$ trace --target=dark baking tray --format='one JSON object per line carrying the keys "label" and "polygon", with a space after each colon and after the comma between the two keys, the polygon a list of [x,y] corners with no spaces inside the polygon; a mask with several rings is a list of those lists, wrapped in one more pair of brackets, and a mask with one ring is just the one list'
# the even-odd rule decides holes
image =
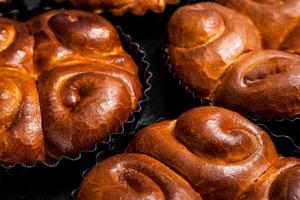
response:
{"label": "dark baking tray", "polygon": [[[150,93],[150,99],[143,112],[141,119],[137,125],[137,129],[163,118],[175,118],[183,112],[189,109],[200,105],[199,101],[195,100],[192,96],[184,91],[173,78],[164,65],[163,50],[166,44],[166,26],[169,18],[177,6],[169,6],[164,14],[161,15],[150,13],[143,17],[136,17],[128,14],[121,18],[115,17],[105,13],[105,16],[115,24],[121,26],[125,32],[131,35],[134,41],[139,42],[148,55],[148,58],[151,62],[151,68],[154,75],[152,79],[152,83],[153,87]],[[29,199],[33,200],[50,199],[56,200],[61,199],[70,199],[71,191],[80,185],[82,170],[82,166],[74,167],[70,166],[70,170],[64,172],[54,169],[50,173],[51,176],[43,176],[43,173],[27,174],[20,172],[20,176],[23,180],[16,180],[12,177],[5,176],[5,180],[3,180],[3,174],[0,174],[0,199]],[[290,132],[300,132],[300,123],[294,123],[283,128],[277,127],[279,125],[270,123],[267,128],[278,134],[284,134]],[[287,156],[291,152],[286,150],[293,148],[289,139],[278,139],[274,138],[275,144],[278,140],[287,142],[277,144],[279,152]],[[39,4],[39,0],[24,0],[23,2],[29,5],[36,6]],[[16,0],[16,6],[21,6],[20,0]],[[1,184],[5,181],[6,185]]]}

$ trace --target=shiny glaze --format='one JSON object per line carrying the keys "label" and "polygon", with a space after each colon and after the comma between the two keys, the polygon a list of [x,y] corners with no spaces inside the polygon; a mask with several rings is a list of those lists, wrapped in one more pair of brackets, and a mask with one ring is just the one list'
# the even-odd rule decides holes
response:
{"label": "shiny glaze", "polygon": [[261,47],[259,34],[255,27],[250,20],[230,9],[215,3],[198,3],[179,8],[173,15],[170,20],[168,25],[169,41],[168,51],[173,70],[181,80],[195,91],[196,94],[204,98],[210,99],[222,76],[230,65],[244,53],[250,51],[260,49]]}
{"label": "shiny glaze", "polygon": [[122,46],[117,32],[113,26],[101,16],[92,13],[76,10],[53,10],[34,17],[27,22],[29,30],[33,34],[35,39],[34,60],[36,67],[37,75],[50,70],[56,67],[61,67],[81,63],[100,62],[98,63],[112,64],[133,74],[137,74],[137,67],[132,58],[125,51]]}
{"label": "shiny glaze", "polygon": [[299,159],[293,158],[279,158],[279,160],[270,168],[248,189],[244,195],[239,198],[242,200],[256,200],[260,199],[281,200],[291,200],[295,199],[295,200],[300,198],[300,164]]}
{"label": "shiny glaze", "polygon": [[[169,46],[168,50],[172,68],[177,75],[198,97],[207,99],[219,105],[253,117],[273,119],[274,118],[290,118],[300,115],[300,100],[299,89],[300,57],[290,53],[299,54],[300,42],[299,36],[300,30],[300,1],[296,0],[279,1],[275,0],[220,0],[227,8],[215,3],[200,3],[183,7],[177,10],[170,20],[169,25]],[[279,49],[285,51],[273,50],[261,50],[262,47]],[[254,26],[248,19],[252,19],[258,30]],[[236,9],[240,14],[235,13],[231,8]],[[260,34],[264,45],[261,44]]]}
{"label": "shiny glaze", "polygon": [[[193,189],[205,200],[291,200],[300,198],[299,188],[300,182],[300,160],[296,158],[279,157],[268,134],[245,118],[234,112],[221,108],[209,106],[192,109],[181,115],[178,119],[159,122],[148,126],[140,131],[127,148],[124,154],[108,158],[94,167],[85,178],[78,193],[78,200],[101,199],[117,200],[160,199],[175,199],[170,194],[183,194],[187,196],[180,196],[176,199],[190,199],[187,194],[193,194],[191,190],[183,190],[180,177],[187,181]],[[173,185],[169,185],[171,178]],[[173,177],[173,173],[178,174]],[[160,196],[160,191],[164,196]]]}
{"label": "shiny glaze", "polygon": [[32,18],[27,24],[34,37],[30,36],[29,32],[25,24],[16,21],[0,18],[0,133],[0,163],[9,164],[21,163],[28,164],[33,164],[38,160],[49,162],[55,160],[62,156],[74,156],[83,150],[90,149],[93,144],[106,138],[108,134],[118,131],[122,123],[128,120],[131,114],[138,107],[138,102],[142,95],[142,87],[137,74],[138,69],[131,56],[127,54],[121,45],[118,33],[110,23],[103,18],[95,14],[76,10],[53,10]]}
{"label": "shiny glaze", "polygon": [[[94,9],[107,10],[108,10],[115,15],[122,15],[127,12],[130,12],[136,15],[144,15],[149,9],[153,12],[160,13],[164,11],[166,5],[169,4],[175,4],[179,2],[181,0],[126,0],[75,0],[69,0],[70,2],[76,6],[81,7],[89,7]],[[67,0],[57,0],[55,1],[61,2]]]}
{"label": "shiny glaze", "polygon": [[258,116],[267,118],[271,118],[275,116],[279,118],[298,116],[300,112],[300,56],[295,55],[275,50],[263,50],[261,51],[253,52],[249,53],[233,64],[222,79],[221,83],[217,88],[214,100],[218,105],[223,105],[229,108],[244,114],[250,114],[253,116]]}
{"label": "shiny glaze", "polygon": [[169,168],[160,162],[148,156],[140,154],[125,154],[114,156],[98,164],[88,173],[79,190],[77,199],[82,200],[130,200],[162,200],[166,199],[171,200],[201,200],[201,198],[183,178],[178,175]]}
{"label": "shiny glaze", "polygon": [[15,21],[13,20],[0,17],[0,67],[8,67],[24,69],[29,73],[33,73],[33,58],[32,60],[34,40],[30,34],[24,23]]}
{"label": "shiny glaze", "polygon": [[264,172],[276,161],[277,155],[275,148],[271,140],[265,132],[246,119],[236,113],[222,108],[212,107],[200,107],[186,112],[174,121],[166,121],[151,125],[139,132],[136,138],[127,148],[127,152],[143,153],[154,157],[173,169],[188,180],[195,190],[205,199],[211,200],[216,199],[223,200],[234,199],[241,194]]}
{"label": "shiny glaze", "polygon": [[295,45],[292,41],[297,31],[299,34],[300,18],[300,0],[219,0],[219,2],[244,14],[250,18],[261,32],[265,47],[267,48],[288,50],[291,52],[295,52],[300,53],[299,49],[300,45],[299,40]]}
{"label": "shiny glaze", "polygon": [[97,142],[105,139],[108,133],[116,132],[124,121],[128,119],[131,113],[137,106],[138,101],[141,96],[141,86],[137,78],[131,74],[125,71],[112,66],[92,64],[88,65],[84,64],[65,67],[56,68],[42,75],[38,80],[38,88],[40,100],[43,122],[43,127],[46,144],[46,148],[50,156],[57,157],[64,155],[73,155],[78,153],[78,149],[87,149]]}
{"label": "shiny glaze", "polygon": [[41,116],[37,91],[35,83],[35,80],[28,76],[26,72],[17,68],[10,68],[0,67],[0,162],[7,164],[12,164],[21,162],[26,163],[32,163],[37,159],[39,154],[43,154],[43,137],[41,121]]}

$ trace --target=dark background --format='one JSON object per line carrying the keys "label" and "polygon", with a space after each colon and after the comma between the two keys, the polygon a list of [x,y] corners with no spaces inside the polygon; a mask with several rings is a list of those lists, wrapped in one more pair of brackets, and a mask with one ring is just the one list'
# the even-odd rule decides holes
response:
{"label": "dark background", "polygon": [[[200,105],[199,101],[194,99],[191,95],[186,93],[185,91],[172,76],[165,65],[165,59],[163,59],[164,49],[166,46],[167,37],[166,32],[167,22],[170,16],[178,6],[169,6],[166,11],[161,15],[150,13],[142,17],[138,17],[128,14],[122,17],[114,17],[107,13],[103,15],[115,25],[120,25],[126,33],[130,34],[135,42],[138,42],[147,53],[147,59],[151,65],[151,70],[154,75],[151,81],[153,87],[150,93],[150,98],[144,110],[141,118],[137,126],[137,129],[163,118],[175,118],[181,113],[189,109]],[[69,199],[71,192],[79,186],[82,179],[81,175],[84,170],[93,165],[96,155],[90,155],[86,158],[83,158],[80,162],[63,165],[60,167],[46,170],[42,168],[28,169],[18,168],[11,170],[0,170],[0,199]],[[300,120],[285,120],[281,121],[259,121],[255,123],[264,123],[267,127],[269,133],[273,133],[277,135],[289,135],[293,137],[295,141],[299,143],[299,139],[295,137],[300,131]],[[289,138],[285,136],[281,137],[277,137],[271,136],[280,152],[284,155],[299,156],[299,152]],[[24,3],[33,7],[38,6],[40,1],[34,0],[24,0]],[[122,140],[122,145],[120,145],[119,152],[131,138]],[[55,7],[61,7],[61,5],[52,4],[50,0],[46,0],[48,5]],[[22,7],[20,0],[13,6],[18,7]],[[25,17],[24,15],[24,20],[30,17],[28,11]],[[64,3],[63,7],[72,7]],[[109,155],[105,153],[103,157]]]}

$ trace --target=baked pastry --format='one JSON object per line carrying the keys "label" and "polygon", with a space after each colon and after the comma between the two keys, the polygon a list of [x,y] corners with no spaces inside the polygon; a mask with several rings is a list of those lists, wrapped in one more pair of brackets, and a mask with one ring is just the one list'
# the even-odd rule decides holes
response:
{"label": "baked pastry", "polygon": [[[142,186],[147,185],[152,190],[153,186],[147,184],[154,182],[162,188],[167,188],[158,183],[165,175],[158,176],[158,172],[153,170],[159,168],[161,173],[165,173],[165,168],[158,165],[158,161],[171,169],[188,182],[191,186],[204,200],[253,199],[257,200],[296,199],[300,198],[299,188],[300,180],[300,160],[296,158],[279,157],[269,136],[260,128],[238,114],[222,108],[208,106],[193,109],[183,114],[176,120],[168,120],[153,124],[141,130],[127,148],[125,154],[109,158],[95,166],[85,178],[78,192],[78,199],[142,199],[136,193],[143,195],[148,194]],[[163,191],[169,195],[169,187]],[[181,187],[177,187],[177,192],[181,194]],[[188,199],[179,195],[177,199]],[[140,158],[142,154],[148,162]],[[172,199],[166,195],[164,199]],[[170,182],[168,177],[165,183]],[[109,185],[108,189],[103,185]],[[112,189],[112,185],[118,189]]]}
{"label": "baked pastry", "polygon": [[125,121],[129,118],[131,114],[137,107],[138,101],[141,96],[141,86],[136,76],[129,73],[114,66],[97,64],[83,64],[65,67],[55,68],[48,72],[43,74],[38,80],[38,88],[41,108],[46,149],[49,156],[57,158],[63,155],[75,155],[79,149],[89,149],[93,144],[106,138],[109,133],[116,132]]}
{"label": "baked pastry", "polygon": [[110,64],[136,75],[138,70],[138,69],[131,56],[126,53],[121,44],[118,33],[110,23],[102,17],[93,13],[76,10],[62,10],[54,10],[46,12],[34,17],[27,22],[28,27],[35,40],[34,59],[38,74],[42,73],[56,67],[60,67],[83,63],[89,63]]}
{"label": "baked pastry", "polygon": [[41,116],[37,91],[34,79],[29,76],[26,72],[20,69],[0,66],[0,161],[6,164],[23,163],[32,164],[43,151],[43,137],[41,121]]}
{"label": "baked pastry", "polygon": [[[217,105],[221,105],[239,112],[243,114],[261,118],[288,118],[300,115],[300,105],[299,103],[300,95],[299,91],[300,87],[298,78],[300,74],[300,56],[281,51],[269,50],[262,50],[260,35],[256,28],[246,17],[241,15],[230,9],[215,3],[200,3],[179,8],[171,18],[169,24],[169,41],[168,52],[172,69],[181,80],[200,98],[207,99]],[[298,48],[298,41],[300,37],[297,37],[298,30],[297,28],[290,33],[285,42],[279,43],[288,51],[295,53]],[[283,3],[288,7],[287,11],[291,12],[291,7],[288,2],[299,5],[294,0]],[[237,0],[227,2],[246,2],[258,5],[258,2]],[[259,20],[263,23],[267,23],[267,20]],[[259,13],[263,14],[262,7]],[[277,14],[274,9],[274,16]]]}
{"label": "baked pastry", "polygon": [[32,60],[33,48],[33,39],[30,35],[24,23],[19,22],[4,18],[0,18],[0,103],[0,161],[7,164],[12,164],[17,162],[32,163],[37,159],[43,148],[43,138],[41,122],[41,116],[37,91],[35,80],[29,76],[33,71],[33,64]]}
{"label": "baked pastry", "polygon": [[1,35],[0,44],[0,67],[22,68],[29,73],[33,73],[33,58],[32,60],[34,40],[30,34],[24,23],[4,18],[0,17],[0,37]]}
{"label": "baked pastry", "polygon": [[300,106],[299,102],[300,96],[300,56],[295,55],[275,50],[262,50],[260,51],[248,53],[232,65],[226,72],[216,90],[213,98],[215,103],[218,105],[223,105],[230,109],[237,111],[240,113],[249,114],[253,116],[262,116],[266,118],[270,118],[275,117],[280,118],[298,116],[300,113]]}
{"label": "baked pastry", "polygon": [[176,120],[160,122],[149,126],[139,132],[134,140],[127,148],[127,152],[141,153],[149,155],[159,160],[174,170],[187,180],[198,193],[205,199],[215,199],[222,200],[235,199],[246,191],[276,160],[278,156],[272,141],[264,131],[249,121],[238,114],[222,108],[212,107],[201,107],[190,110],[183,114]]}
{"label": "baked pastry", "polygon": [[125,154],[114,156],[98,164],[88,173],[82,184],[78,193],[78,200],[117,200],[121,199],[124,200],[128,199],[132,200],[151,199],[190,200],[201,200],[201,198],[183,178],[178,175],[165,165],[155,159],[145,155],[139,154]]}
{"label": "baked pastry", "polygon": [[[136,15],[144,15],[149,9],[153,12],[160,13],[164,11],[166,5],[169,4],[175,4],[179,2],[181,0],[158,0],[160,1],[154,0],[117,0],[119,1],[111,0],[69,0],[71,3],[78,7],[89,7],[94,9],[107,10],[108,10],[115,15],[122,15],[127,12],[131,12]],[[55,0],[58,2],[62,2],[67,0]]]}
{"label": "baked pastry", "polygon": [[281,200],[300,199],[300,190],[299,192],[300,184],[300,166],[299,159],[293,158],[279,158],[279,160],[270,167],[254,184],[249,187],[247,191],[240,199],[245,200],[253,200],[264,199],[277,200]]}
{"label": "baked pastry", "polygon": [[130,55],[126,53],[122,46],[117,32],[111,24],[103,18],[95,14],[76,10],[53,10],[32,18],[27,24],[32,36],[23,23],[0,18],[1,39],[0,60],[0,123],[1,127],[0,152],[0,162],[7,164],[13,164],[17,163],[32,164],[38,160],[46,161],[55,160],[62,156],[74,156],[82,150],[90,149],[96,142],[105,139],[109,133],[116,132],[136,108],[142,95],[142,87],[137,74],[138,69]]}
{"label": "baked pastry", "polygon": [[170,20],[168,28],[169,36],[169,42],[168,51],[170,58],[172,69],[183,82],[194,90],[198,95],[204,98],[210,99],[221,78],[230,65],[240,57],[244,53],[262,48],[260,42],[261,41],[259,33],[250,20],[234,11],[215,3],[199,3],[181,7],[174,13]]}
{"label": "baked pastry", "polygon": [[[284,1],[278,0],[218,0],[223,4],[240,12],[248,16],[252,20],[259,30],[262,36],[264,42],[264,46],[267,48],[288,50],[288,51],[296,53],[300,53],[300,49],[299,37],[296,37],[296,34],[299,33],[300,25],[300,0],[288,0]],[[298,42],[294,43],[295,40],[298,40]]]}

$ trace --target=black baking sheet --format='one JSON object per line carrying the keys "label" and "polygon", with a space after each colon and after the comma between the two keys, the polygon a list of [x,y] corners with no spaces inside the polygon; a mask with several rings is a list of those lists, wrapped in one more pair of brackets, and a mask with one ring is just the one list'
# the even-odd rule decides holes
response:
{"label": "black baking sheet", "polygon": [[[177,6],[169,6],[166,12],[162,15],[150,13],[143,17],[136,17],[128,14],[121,18],[116,17],[106,14],[105,16],[115,24],[121,26],[125,32],[131,35],[134,41],[140,43],[147,54],[154,75],[152,79],[153,88],[149,95],[150,99],[137,126],[142,127],[163,118],[175,118],[181,113],[191,108],[195,107],[200,104],[182,89],[172,77],[164,65],[163,54],[163,50],[166,44],[166,30],[168,18]],[[48,199],[69,199],[71,191],[79,186],[81,181],[81,173],[86,166],[78,165],[70,166],[66,169],[52,169],[46,176],[43,171],[39,173],[35,170],[34,173],[18,171],[18,177],[6,175],[5,171],[1,171],[0,176],[0,199],[29,199],[33,200]],[[283,128],[276,123],[270,123],[268,128],[273,131],[279,130],[280,134],[295,132],[300,132],[300,123],[293,123]],[[34,6],[38,5],[40,1],[34,0],[26,0],[25,3]],[[280,153],[286,153],[284,149],[284,145],[280,144]]]}

